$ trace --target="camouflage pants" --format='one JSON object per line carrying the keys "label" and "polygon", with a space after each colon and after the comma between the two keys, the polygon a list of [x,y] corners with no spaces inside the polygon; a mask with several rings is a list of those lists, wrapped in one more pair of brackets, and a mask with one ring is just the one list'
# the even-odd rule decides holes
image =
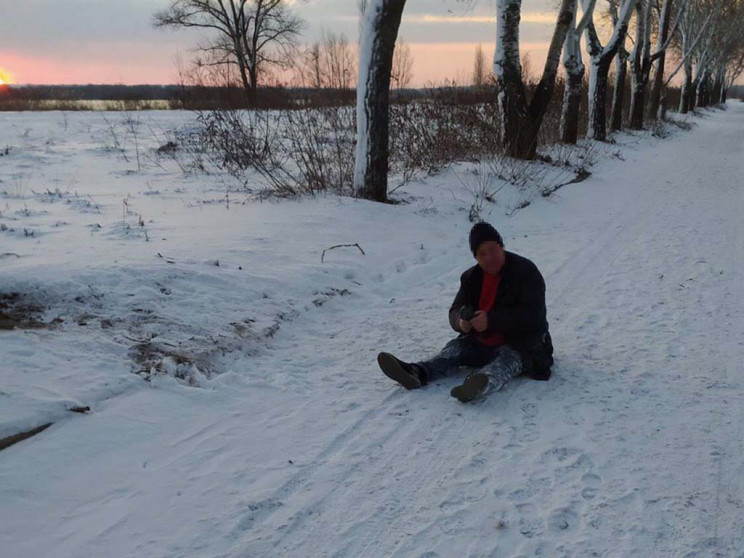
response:
{"label": "camouflage pants", "polygon": [[428,382],[454,374],[461,367],[467,368],[469,373],[478,372],[486,374],[489,379],[488,391],[501,389],[507,383],[522,372],[522,363],[520,355],[513,349],[507,345],[496,347],[481,344],[472,336],[463,336],[450,341],[437,355],[430,359],[416,363],[426,370]]}

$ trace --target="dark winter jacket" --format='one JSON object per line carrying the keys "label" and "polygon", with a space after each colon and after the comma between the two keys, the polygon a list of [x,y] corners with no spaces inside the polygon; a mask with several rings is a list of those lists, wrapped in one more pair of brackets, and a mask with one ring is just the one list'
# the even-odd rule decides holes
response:
{"label": "dark winter jacket", "polygon": [[[516,350],[522,357],[524,374],[534,379],[548,380],[551,373],[553,348],[546,317],[545,284],[542,276],[533,262],[519,255],[505,251],[506,259],[501,271],[501,278],[494,303],[488,314],[488,332],[498,331],[505,337],[507,344]],[[459,328],[460,310],[463,304],[477,310],[483,281],[483,270],[477,264],[461,275],[461,285],[449,312],[450,323],[454,330],[462,333]]]}

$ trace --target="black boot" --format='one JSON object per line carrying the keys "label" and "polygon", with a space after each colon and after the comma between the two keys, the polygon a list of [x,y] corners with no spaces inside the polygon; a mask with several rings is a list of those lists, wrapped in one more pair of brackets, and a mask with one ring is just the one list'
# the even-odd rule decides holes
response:
{"label": "black boot", "polygon": [[401,361],[389,353],[381,352],[377,358],[379,365],[384,374],[401,385],[408,390],[421,388],[426,382],[424,371],[418,366]]}
{"label": "black boot", "polygon": [[477,399],[485,393],[488,387],[489,381],[487,374],[476,372],[468,375],[460,386],[454,387],[451,391],[451,395],[463,403],[469,402]]}

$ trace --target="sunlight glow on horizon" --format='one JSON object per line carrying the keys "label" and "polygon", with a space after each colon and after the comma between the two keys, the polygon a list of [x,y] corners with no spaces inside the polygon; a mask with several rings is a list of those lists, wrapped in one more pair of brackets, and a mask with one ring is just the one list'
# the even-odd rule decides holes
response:
{"label": "sunlight glow on horizon", "polygon": [[8,85],[12,83],[13,83],[12,75],[8,72],[0,68],[0,86]]}

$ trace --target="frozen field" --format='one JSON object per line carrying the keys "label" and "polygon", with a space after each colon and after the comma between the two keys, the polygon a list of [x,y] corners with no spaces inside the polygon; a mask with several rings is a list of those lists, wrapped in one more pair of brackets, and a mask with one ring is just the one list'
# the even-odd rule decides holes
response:
{"label": "frozen field", "polygon": [[[624,135],[601,156],[590,177],[511,214],[508,191],[483,214],[504,236],[506,247],[535,261],[546,279],[548,314],[557,357],[550,382],[519,379],[477,405],[463,406],[448,395],[458,376],[408,393],[378,372],[374,356],[383,349],[410,361],[434,353],[452,337],[446,316],[462,271],[474,263],[467,244],[470,166],[463,165],[397,190],[397,206],[331,196],[282,201],[253,199],[218,174],[184,174],[174,158],[154,152],[194,118],[186,112],[137,113],[138,133],[128,134],[121,115],[93,113],[0,113],[0,309],[19,311],[25,327],[0,331],[0,439],[51,422],[48,430],[0,452],[0,550],[3,557],[410,557],[744,557],[744,317],[744,102],[730,101],[727,109],[691,118],[695,128],[661,141],[646,134]],[[87,414],[69,412],[72,407],[91,407]]]}

